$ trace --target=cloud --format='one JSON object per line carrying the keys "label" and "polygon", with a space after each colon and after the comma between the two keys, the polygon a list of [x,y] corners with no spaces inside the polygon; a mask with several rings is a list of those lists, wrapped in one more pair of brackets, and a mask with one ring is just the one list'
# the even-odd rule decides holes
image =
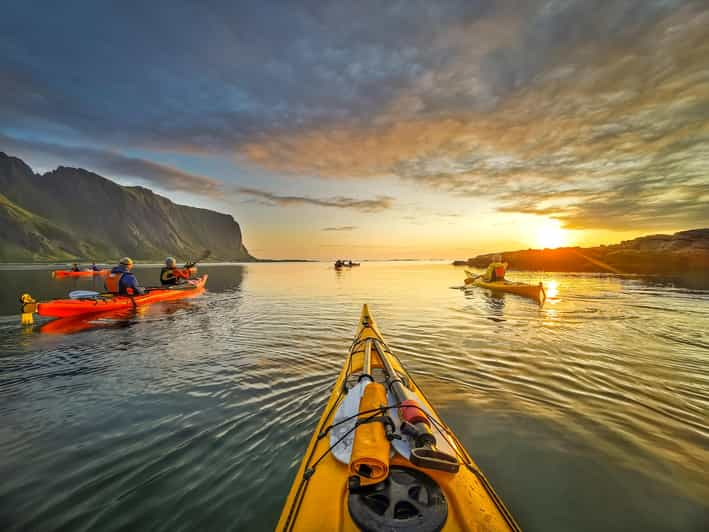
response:
{"label": "cloud", "polygon": [[358,199],[340,196],[329,198],[316,198],[305,196],[289,196],[279,195],[269,192],[257,189],[245,187],[237,188],[238,193],[254,197],[263,201],[269,205],[287,206],[308,205],[346,209],[352,209],[364,212],[376,212],[391,208],[393,203],[394,198],[387,196],[379,196],[373,199]]}
{"label": "cloud", "polygon": [[[600,3],[583,0],[475,0],[332,3],[247,3],[213,0],[207,8],[187,1],[174,1],[169,11],[154,2],[135,7],[20,3],[0,19],[0,132],[57,139],[77,145],[100,141],[111,148],[82,155],[84,162],[106,172],[139,174],[171,187],[209,195],[221,193],[219,181],[119,154],[132,148],[233,155],[238,164],[253,165],[283,175],[338,179],[396,177],[412,186],[440,190],[457,196],[486,198],[501,211],[555,217],[571,228],[631,226],[664,229],[706,222],[709,128],[709,9],[704,2],[688,0],[627,0]],[[371,212],[392,207],[392,198],[281,196],[253,188],[239,192],[269,205],[315,205]]]}
{"label": "cloud", "polygon": [[175,0],[168,11],[157,4],[145,4],[137,8],[123,5],[65,6],[21,4],[0,19],[0,121],[7,129],[38,127],[64,133],[78,142],[97,138],[134,147],[226,152],[268,132],[299,129],[349,119],[373,118],[403,88],[414,82],[428,67],[447,62],[446,43],[433,50],[429,42],[461,22],[495,14],[492,0],[455,0],[439,6],[423,0],[383,5],[368,2],[328,5],[289,3],[254,3],[212,0],[208,9],[185,0]]}
{"label": "cloud", "polygon": [[390,125],[403,119],[451,116],[466,110],[493,110],[510,94],[531,83],[568,49],[579,48],[598,38],[610,42],[629,37],[680,2],[626,0],[601,8],[584,0],[453,0],[439,3],[417,0],[401,3],[352,2],[336,5],[302,3],[254,3],[212,0],[208,9],[185,0],[175,0],[169,10],[149,2],[137,8],[121,4],[86,6],[20,4],[0,18],[0,121],[6,129],[38,128],[60,134],[78,143],[96,139],[132,147],[227,152],[240,150],[263,136],[353,125]]}
{"label": "cloud", "polygon": [[357,227],[355,226],[335,226],[333,227],[326,227],[321,230],[324,231],[333,231],[337,232],[346,231],[352,231],[357,229]]}
{"label": "cloud", "polygon": [[[489,198],[502,212],[535,214],[559,219],[568,228],[665,229],[704,225],[709,221],[709,74],[705,68],[709,50],[709,10],[697,4],[674,10],[656,3],[647,13],[638,3],[628,2],[620,14],[612,7],[593,15],[577,2],[548,3],[561,20],[568,20],[572,10],[597,21],[580,32],[591,35],[598,21],[616,20],[600,32],[609,39],[600,42],[569,34],[560,39],[579,46],[554,52],[555,59],[519,78],[499,87],[504,97],[488,110],[481,106],[449,115],[416,113],[407,119],[373,126],[354,123],[268,137],[245,147],[245,154],[262,165],[307,174],[365,178],[389,174],[409,182],[461,196]],[[540,18],[524,31],[521,44],[530,45],[537,24],[550,30],[552,15],[541,13]],[[413,102],[427,94],[414,86],[401,100]],[[498,54],[516,57],[514,47]],[[610,38],[617,33],[633,39]]]}
{"label": "cloud", "polygon": [[0,149],[30,160],[51,160],[57,165],[82,165],[93,171],[105,173],[109,176],[121,176],[135,178],[158,186],[164,189],[174,191],[184,191],[205,196],[220,197],[224,195],[223,184],[216,180],[208,177],[189,173],[170,166],[159,164],[145,159],[125,156],[117,152],[92,148],[84,146],[67,146],[58,144],[18,139],[0,133]]}

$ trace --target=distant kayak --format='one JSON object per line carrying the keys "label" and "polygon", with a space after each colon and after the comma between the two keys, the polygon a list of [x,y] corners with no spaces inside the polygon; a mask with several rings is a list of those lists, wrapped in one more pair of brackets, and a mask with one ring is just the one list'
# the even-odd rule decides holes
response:
{"label": "distant kayak", "polygon": [[158,302],[176,300],[196,296],[203,292],[208,278],[206,274],[201,277],[187,283],[164,288],[152,288],[147,290],[145,294],[132,297],[112,294],[97,294],[93,297],[89,297],[81,299],[59,299],[46,302],[33,302],[30,307],[23,305],[23,314],[30,314],[35,311],[40,316],[60,318],[116,311],[133,308]]}
{"label": "distant kayak", "polygon": [[546,298],[546,293],[541,282],[537,285],[533,285],[524,283],[507,281],[498,281],[490,282],[484,281],[481,277],[466,271],[467,278],[464,280],[466,286],[475,286],[489,289],[494,291],[510,293],[533,299],[542,304]]}
{"label": "distant kayak", "polygon": [[519,531],[518,525],[481,471],[385,342],[366,305],[364,305],[354,340],[297,472],[276,528],[281,531],[345,530],[419,532],[474,530],[479,531]]}
{"label": "distant kayak", "polygon": [[[56,270],[51,272],[52,278],[81,277],[104,276],[110,274],[110,269],[106,268],[98,271],[92,270],[72,271],[74,270]],[[187,272],[190,276],[194,276],[197,272],[197,267],[194,266],[189,268],[184,268],[179,271],[183,272]]]}
{"label": "distant kayak", "polygon": [[56,270],[51,272],[52,278],[75,277],[92,277],[97,275],[101,276],[106,275],[111,271],[108,269],[104,269],[100,270],[84,270],[80,271],[66,270]]}

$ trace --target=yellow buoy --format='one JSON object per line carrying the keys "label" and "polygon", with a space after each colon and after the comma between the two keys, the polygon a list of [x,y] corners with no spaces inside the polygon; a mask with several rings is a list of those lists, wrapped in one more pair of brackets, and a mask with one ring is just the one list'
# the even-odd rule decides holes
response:
{"label": "yellow buoy", "polygon": [[31,325],[34,323],[33,318],[33,313],[37,311],[37,302],[29,294],[25,293],[20,296],[20,301],[22,305],[21,310],[21,325]]}

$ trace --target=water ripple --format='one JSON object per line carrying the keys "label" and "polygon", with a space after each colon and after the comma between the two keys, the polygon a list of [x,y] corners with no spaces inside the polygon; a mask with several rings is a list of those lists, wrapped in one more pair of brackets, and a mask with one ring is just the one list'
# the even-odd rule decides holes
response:
{"label": "water ripple", "polygon": [[[542,307],[520,297],[493,295],[483,290],[449,290],[460,285],[462,271],[440,264],[365,264],[355,271],[339,273],[322,264],[229,266],[207,268],[214,282],[206,295],[181,305],[159,305],[126,320],[100,320],[77,334],[48,335],[19,329],[16,318],[0,317],[3,348],[0,357],[0,438],[4,458],[0,465],[0,523],[5,530],[267,530],[273,527],[293,475],[342,364],[362,303],[368,302],[390,344],[458,434],[527,530],[699,529],[707,513],[709,454],[709,293],[648,284],[636,278],[518,273],[520,280],[556,282],[558,293]],[[601,518],[587,503],[600,492],[608,494]],[[560,494],[572,517],[552,510],[548,500],[559,500]],[[653,510],[669,501],[675,510],[661,515]],[[602,486],[595,475],[604,470]]]}

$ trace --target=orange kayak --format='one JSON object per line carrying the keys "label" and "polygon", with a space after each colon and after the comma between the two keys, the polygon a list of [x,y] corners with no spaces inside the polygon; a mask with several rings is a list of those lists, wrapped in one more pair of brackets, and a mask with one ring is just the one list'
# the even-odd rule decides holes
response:
{"label": "orange kayak", "polygon": [[145,294],[132,297],[109,294],[99,294],[95,297],[84,299],[59,299],[46,302],[37,302],[34,311],[41,316],[60,318],[99,313],[118,311],[163,301],[169,301],[192,297],[203,293],[208,277],[206,274],[199,278],[184,284],[163,288],[152,288],[147,290]]}
{"label": "orange kayak", "polygon": [[109,269],[97,270],[99,271],[89,270],[76,271],[68,270],[60,270],[52,271],[51,274],[52,278],[75,277],[92,277],[97,275],[102,276],[107,275],[110,271]]}

